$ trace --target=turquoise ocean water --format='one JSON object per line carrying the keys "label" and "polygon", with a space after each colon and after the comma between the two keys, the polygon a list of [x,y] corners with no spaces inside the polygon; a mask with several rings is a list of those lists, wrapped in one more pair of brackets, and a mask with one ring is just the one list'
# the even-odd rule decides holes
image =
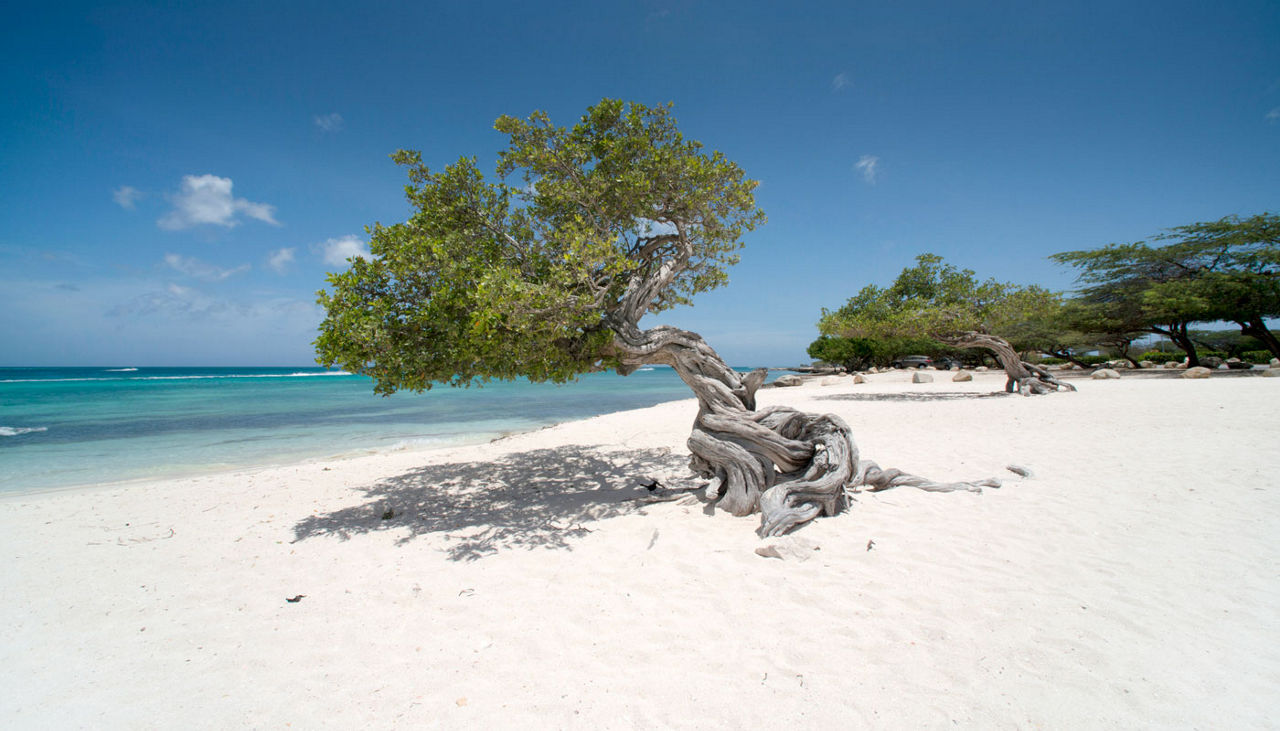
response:
{"label": "turquoise ocean water", "polygon": [[419,394],[374,395],[370,378],[315,368],[0,368],[0,492],[27,491],[297,462],[306,459],[409,447],[426,447],[470,443],[573,419],[691,397],[691,392],[669,368],[646,369],[624,378],[612,373],[591,374],[567,385],[496,382],[467,389],[441,387]]}

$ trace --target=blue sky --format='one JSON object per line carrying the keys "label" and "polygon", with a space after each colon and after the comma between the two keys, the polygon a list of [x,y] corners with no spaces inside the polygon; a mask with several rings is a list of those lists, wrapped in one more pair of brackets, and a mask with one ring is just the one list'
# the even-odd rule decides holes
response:
{"label": "blue sky", "polygon": [[732,364],[771,365],[802,363],[822,307],[836,307],[867,282],[886,283],[920,252],[933,251],[984,276],[1066,289],[1073,277],[1044,258],[1055,252],[1146,238],[1164,228],[1228,215],[1280,210],[1280,3],[1242,2],[945,2],[301,3],[25,4],[8,10],[0,35],[5,61],[0,67],[0,365],[308,365],[324,274],[363,245],[365,225],[405,220],[404,177],[387,156],[398,148],[418,149],[433,168],[472,154],[491,167],[502,142],[492,120],[542,109],[565,125],[603,96],[674,105],[683,132],[725,153],[762,183],[757,197],[770,222],[749,236],[729,286],[662,320],[701,332]]}

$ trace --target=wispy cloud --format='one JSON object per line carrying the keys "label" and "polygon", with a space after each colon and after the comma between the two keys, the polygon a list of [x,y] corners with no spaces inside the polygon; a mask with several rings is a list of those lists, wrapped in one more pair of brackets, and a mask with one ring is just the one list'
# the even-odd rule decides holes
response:
{"label": "wispy cloud", "polygon": [[852,80],[846,72],[841,72],[834,77],[831,82],[831,88],[833,92],[838,92],[852,85]]}
{"label": "wispy cloud", "polygon": [[275,250],[268,255],[267,262],[267,266],[274,271],[282,275],[295,260],[295,248],[289,247]]}
{"label": "wispy cloud", "polygon": [[344,126],[344,120],[341,114],[334,112],[327,114],[313,116],[313,122],[321,131],[331,133],[340,131]]}
{"label": "wispy cloud", "polygon": [[870,155],[862,155],[854,166],[862,175],[865,181],[870,184],[875,184],[879,171],[880,159],[878,156]]}
{"label": "wispy cloud", "polygon": [[225,269],[192,257],[185,257],[172,253],[167,253],[164,257],[164,264],[174,270],[191,277],[205,281],[221,281],[250,269],[250,265],[247,263],[231,269]]}
{"label": "wispy cloud", "polygon": [[372,258],[367,246],[360,237],[353,235],[349,235],[338,238],[331,238],[313,248],[320,252],[323,262],[332,266],[345,266],[350,258],[361,258],[368,259]]}
{"label": "wispy cloud", "polygon": [[204,224],[232,227],[239,224],[239,214],[273,225],[280,225],[274,217],[275,206],[232,197],[232,179],[207,174],[195,176],[184,176],[178,193],[168,196],[174,208],[156,222],[159,227],[169,230],[178,230]]}
{"label": "wispy cloud", "polygon": [[143,193],[137,189],[131,186],[125,185],[114,191],[112,195],[114,202],[123,208],[130,210],[135,209],[137,201],[144,197]]}
{"label": "wispy cloud", "polygon": [[1274,124],[1280,121],[1280,107],[1277,107],[1270,110],[1265,116],[1268,122]]}

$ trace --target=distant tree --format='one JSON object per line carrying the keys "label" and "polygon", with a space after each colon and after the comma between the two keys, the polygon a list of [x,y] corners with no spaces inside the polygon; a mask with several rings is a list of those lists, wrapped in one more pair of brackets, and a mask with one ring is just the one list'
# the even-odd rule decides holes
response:
{"label": "distant tree", "polygon": [[1022,359],[1005,334],[1031,344],[1054,339],[1047,329],[1058,327],[1053,312],[1059,305],[1057,296],[1037,286],[1022,287],[993,280],[979,281],[973,271],[946,264],[940,256],[927,253],[916,257],[916,266],[905,268],[888,288],[868,284],[837,311],[824,310],[818,326],[821,333],[843,337],[887,340],[891,338],[933,338],[959,348],[982,348],[993,352],[1009,377],[1005,389],[1027,395],[1072,387],[1060,382],[1045,370]]}
{"label": "distant tree", "polygon": [[1191,366],[1199,362],[1190,334],[1191,324],[1224,320],[1236,322],[1242,333],[1258,338],[1272,352],[1280,357],[1280,342],[1265,324],[1268,318],[1280,317],[1280,216],[1265,213],[1242,219],[1234,216],[1175,228],[1154,238],[1164,245],[1150,246],[1142,242],[1055,254],[1052,259],[1080,269],[1081,299],[1117,320],[1149,332],[1164,335],[1186,352]]}
{"label": "distant tree", "polygon": [[755,410],[755,394],[767,375],[763,368],[744,375],[730,368],[698,334],[667,326],[640,329],[641,318],[689,302],[693,296],[724,284],[743,235],[765,220],[752,195],[756,184],[719,152],[708,154],[680,134],[668,108],[604,99],[570,128],[555,127],[542,111],[524,119],[502,116],[494,126],[510,140],[499,156],[497,182],[486,181],[472,157],[432,172],[416,152],[400,151],[393,158],[408,170],[406,193],[414,211],[407,222],[371,228],[371,259],[351,259],[349,270],[328,276],[330,289],[318,295],[326,313],[316,344],[319,363],[373,376],[377,392],[425,389],[436,383],[464,385],[496,378],[566,381],[582,373],[609,368],[625,375],[648,363],[671,365],[695,394],[700,405],[689,442],[692,469],[712,482],[707,492],[721,508],[738,515],[762,511],[762,535],[779,535],[822,514],[835,514],[845,505],[847,487],[860,484],[880,489],[901,484],[976,489],[974,484],[940,485],[860,461],[848,426],[836,416],[807,414],[783,407]]}
{"label": "distant tree", "polygon": [[861,370],[874,354],[874,342],[866,339],[846,338],[836,336],[822,335],[808,346],[807,352],[809,356],[825,363],[840,366],[850,371]]}
{"label": "distant tree", "polygon": [[[1114,307],[1104,304],[1089,302],[1079,299],[1064,300],[1060,315],[1067,338],[1073,342],[1072,353],[1098,348],[1108,350],[1126,359],[1135,367],[1140,367],[1132,352],[1132,345],[1148,335],[1150,331],[1132,319],[1125,310],[1123,303]],[[1077,364],[1085,365],[1074,358],[1070,359]],[[1067,357],[1056,352],[1061,357]]]}

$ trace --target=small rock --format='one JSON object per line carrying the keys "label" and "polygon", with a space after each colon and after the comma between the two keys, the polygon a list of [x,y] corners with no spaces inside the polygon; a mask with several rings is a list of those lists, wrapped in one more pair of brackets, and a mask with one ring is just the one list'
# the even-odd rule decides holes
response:
{"label": "small rock", "polygon": [[1074,371],[1083,370],[1085,369],[1081,366],[1077,364],[1073,364],[1070,369],[1070,370]]}
{"label": "small rock", "polygon": [[782,536],[756,548],[755,553],[763,557],[802,562],[811,558],[814,552],[820,550],[820,546],[814,541],[806,538],[794,536]]}
{"label": "small rock", "polygon": [[952,380],[954,382],[968,382],[973,380],[973,376],[970,372],[963,370],[959,370],[953,375]]}
{"label": "small rock", "polygon": [[1144,369],[1157,367],[1155,362],[1148,360],[1144,360],[1139,363],[1140,367]]}
{"label": "small rock", "polygon": [[826,377],[821,380],[820,383],[821,386],[832,386],[837,385],[841,383],[843,379],[836,377]]}
{"label": "small rock", "polygon": [[1269,362],[1270,368],[1280,368],[1280,358],[1273,357]]}
{"label": "small rock", "polygon": [[1165,363],[1163,367],[1166,369],[1176,369],[1180,367],[1179,363],[1174,361],[1170,361]]}
{"label": "small rock", "polygon": [[1029,478],[1033,476],[1033,472],[1028,468],[1024,466],[1015,464],[1010,464],[1005,467],[1010,471],[1021,476]]}
{"label": "small rock", "polygon": [[1095,371],[1091,374],[1091,378],[1097,380],[1114,379],[1118,379],[1121,377],[1119,372],[1110,368],[1103,368]]}
{"label": "small rock", "polygon": [[1223,363],[1217,366],[1216,365],[1216,370],[1230,370],[1230,366],[1225,363]]}
{"label": "small rock", "polygon": [[1262,371],[1261,376],[1264,377],[1280,377],[1280,367],[1272,367]]}
{"label": "small rock", "polygon": [[784,375],[776,379],[772,384],[776,387],[794,387],[801,386],[804,381],[799,375]]}
{"label": "small rock", "polygon": [[1215,369],[1224,364],[1225,362],[1222,358],[1215,356],[1208,356],[1200,359],[1201,366]]}
{"label": "small rock", "polygon": [[933,378],[931,375],[917,371],[918,372],[913,373],[912,382],[917,384],[924,383],[929,383],[933,382]]}
{"label": "small rock", "polygon": [[861,374],[855,374],[852,379],[853,384],[861,384],[866,383],[866,378]]}
{"label": "small rock", "polygon": [[1189,368],[1181,374],[1180,378],[1191,379],[1200,379],[1209,378],[1212,372],[1209,368],[1201,366]]}
{"label": "small rock", "polygon": [[976,368],[975,369],[976,372],[986,372],[990,369],[989,368],[985,366],[980,366]]}

